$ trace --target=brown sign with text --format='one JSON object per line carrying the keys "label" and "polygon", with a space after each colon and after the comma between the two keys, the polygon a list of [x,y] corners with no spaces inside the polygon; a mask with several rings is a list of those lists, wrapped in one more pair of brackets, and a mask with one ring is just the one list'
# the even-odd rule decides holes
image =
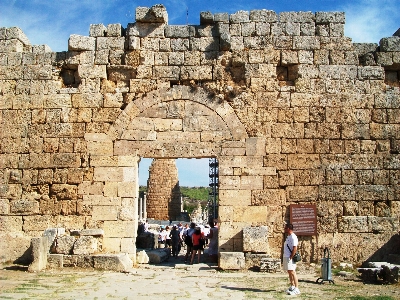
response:
{"label": "brown sign with text", "polygon": [[316,235],[317,233],[316,205],[295,205],[291,204],[290,207],[290,223],[292,223],[294,227],[294,231],[296,235]]}

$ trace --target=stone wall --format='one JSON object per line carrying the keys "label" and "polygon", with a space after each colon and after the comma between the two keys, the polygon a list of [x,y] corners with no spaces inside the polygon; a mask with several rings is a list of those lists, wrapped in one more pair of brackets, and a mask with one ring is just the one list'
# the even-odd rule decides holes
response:
{"label": "stone wall", "polygon": [[166,9],[159,5],[150,8],[138,7],[135,22],[124,27],[119,24],[95,24],[90,26],[89,36],[70,35],[67,52],[53,52],[45,45],[33,45],[19,28],[0,28],[0,175],[0,261],[21,259],[28,252],[31,237],[39,237],[46,228],[87,229],[104,229],[103,250],[110,252],[127,252],[134,258],[137,220],[137,168],[139,157],[160,158],[194,158],[217,157],[219,162],[219,248],[225,252],[243,252],[243,227],[268,226],[269,251],[272,257],[280,257],[284,222],[289,220],[289,204],[317,204],[318,236],[299,238],[304,261],[318,261],[327,246],[334,260],[360,262],[375,254],[398,234],[400,208],[399,105],[400,36],[385,37],[377,44],[356,44],[344,35],[345,14],[337,12],[276,12],[265,10],[240,11],[230,15],[226,13],[200,13],[200,25],[169,25]]}
{"label": "stone wall", "polygon": [[154,159],[149,169],[149,177],[147,183],[147,218],[152,218],[156,220],[177,220],[181,212],[181,197],[178,176],[178,172],[174,159]]}

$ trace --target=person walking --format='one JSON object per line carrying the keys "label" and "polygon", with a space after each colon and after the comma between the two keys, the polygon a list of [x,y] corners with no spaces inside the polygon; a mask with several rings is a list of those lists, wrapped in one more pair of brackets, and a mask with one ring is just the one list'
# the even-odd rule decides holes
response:
{"label": "person walking", "polygon": [[184,235],[184,241],[186,245],[186,249],[187,249],[185,257],[185,262],[186,262],[190,259],[190,255],[192,255],[193,245],[192,240],[192,236],[195,230],[196,225],[194,224],[196,223],[191,223],[189,228],[186,231]]}
{"label": "person walking", "polygon": [[296,235],[293,230],[294,229],[293,224],[287,223],[284,228],[286,236],[287,235],[286,239],[284,243],[283,264],[283,269],[288,272],[289,279],[291,285],[286,291],[287,294],[292,295],[299,295],[300,291],[298,287],[298,280],[296,272],[296,263],[292,259],[297,251],[298,239]]}
{"label": "person walking", "polygon": [[173,257],[177,257],[179,253],[180,249],[179,245],[180,241],[180,234],[176,224],[174,225],[171,231],[170,236],[172,244],[172,255]]}
{"label": "person walking", "polygon": [[201,229],[198,225],[195,229],[194,233],[192,235],[193,250],[192,251],[191,261],[190,264],[193,264],[193,261],[196,253],[196,251],[198,255],[197,258],[197,263],[200,263],[201,253],[203,249],[204,251],[204,245],[205,241],[203,233],[202,234]]}
{"label": "person walking", "polygon": [[170,227],[168,226],[166,226],[165,241],[165,246],[169,248],[170,246],[171,248],[171,239],[170,234],[171,230],[170,232]]}

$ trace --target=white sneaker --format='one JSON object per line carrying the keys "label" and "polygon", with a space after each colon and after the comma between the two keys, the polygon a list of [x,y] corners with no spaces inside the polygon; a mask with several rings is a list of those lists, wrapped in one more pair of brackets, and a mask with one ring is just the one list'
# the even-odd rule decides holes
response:
{"label": "white sneaker", "polygon": [[300,290],[298,288],[294,288],[290,293],[289,291],[289,295],[299,295],[300,294]]}
{"label": "white sneaker", "polygon": [[290,294],[290,292],[292,292],[295,288],[295,286],[290,286],[285,292],[288,294]]}

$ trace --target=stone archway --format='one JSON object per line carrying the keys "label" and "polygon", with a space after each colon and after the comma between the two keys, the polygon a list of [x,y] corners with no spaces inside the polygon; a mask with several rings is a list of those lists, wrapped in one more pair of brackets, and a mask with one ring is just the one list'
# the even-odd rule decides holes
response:
{"label": "stone archway", "polygon": [[212,96],[202,88],[192,88],[188,86],[174,86],[153,91],[142,97],[136,99],[128,104],[113,126],[109,130],[108,134],[112,139],[116,140],[114,152],[115,155],[123,155],[132,154],[135,149],[140,157],[185,157],[189,158],[217,156],[221,154],[224,142],[243,142],[235,147],[243,148],[247,134],[243,125],[239,120],[231,106],[217,98]]}
{"label": "stone archway", "polygon": [[[246,141],[248,137],[245,129],[230,105],[211,95],[202,88],[194,88],[187,86],[174,86],[153,91],[136,99],[128,104],[108,132],[109,139],[114,141],[114,156],[123,157],[136,156],[138,161],[140,157],[163,158],[195,158],[216,157],[221,160],[220,167],[220,173],[224,178],[220,183],[220,190],[224,196],[220,199],[224,205],[230,205],[228,200],[236,195],[246,194],[246,205],[250,204],[251,185],[244,187],[249,193],[233,193],[231,188],[235,189],[235,179],[231,178],[234,166],[238,165],[238,161],[234,156],[239,157],[239,165],[246,164],[241,158],[246,154]],[[138,196],[134,197],[137,207]],[[257,162],[262,165],[262,160]]]}

